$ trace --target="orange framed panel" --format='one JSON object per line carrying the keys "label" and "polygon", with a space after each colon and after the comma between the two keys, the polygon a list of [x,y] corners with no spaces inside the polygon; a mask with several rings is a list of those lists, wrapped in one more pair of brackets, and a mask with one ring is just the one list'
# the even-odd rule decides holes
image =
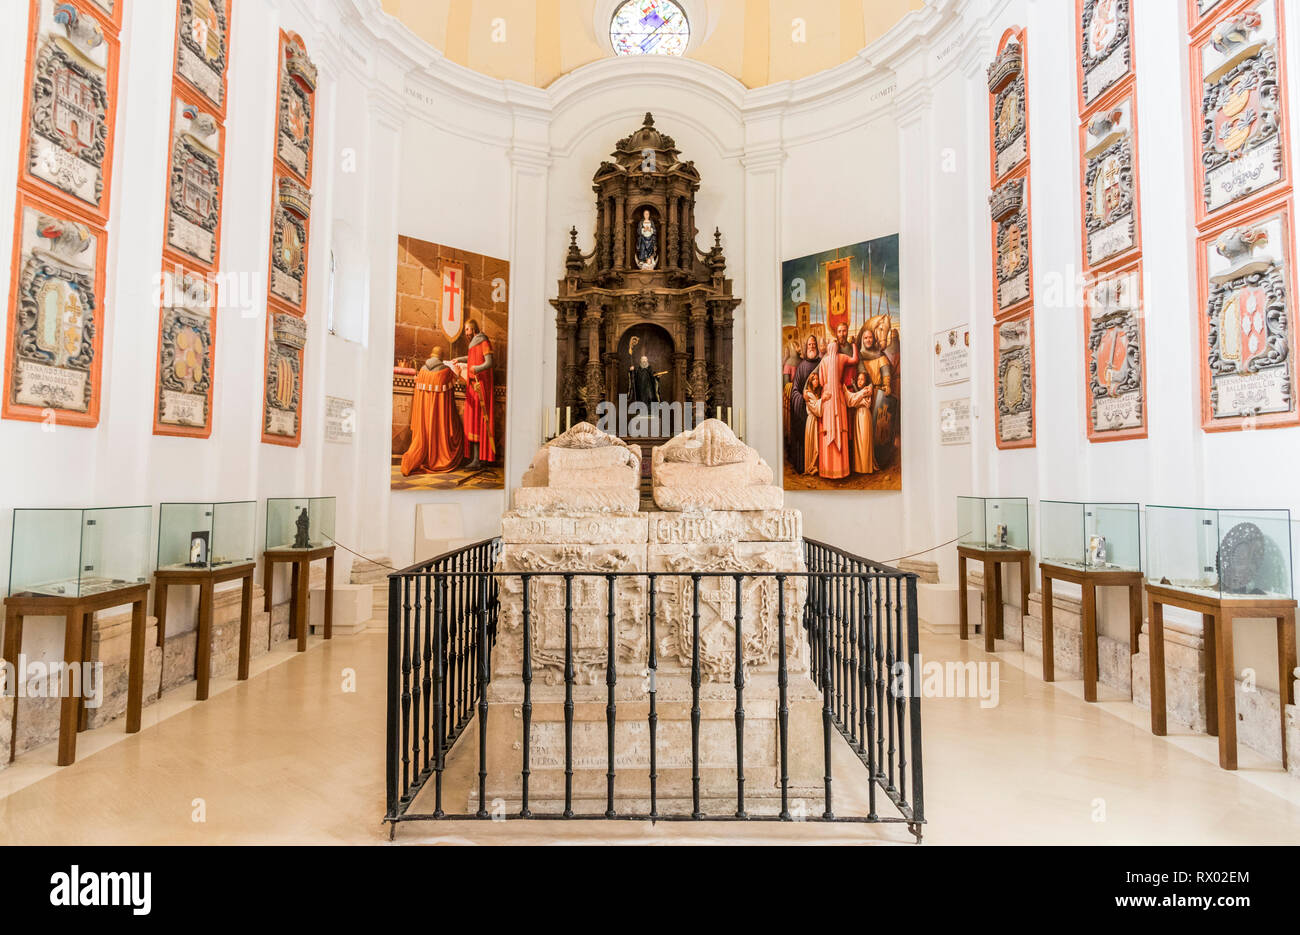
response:
{"label": "orange framed panel", "polygon": [[268,296],[271,301],[299,313],[304,315],[307,283],[307,267],[310,221],[310,192],[290,174],[279,174],[278,165],[273,178],[271,235],[270,256],[268,262]]}
{"label": "orange framed panel", "polygon": [[1032,227],[1030,209],[1028,164],[1021,171],[1000,183],[990,195],[991,235],[993,250],[993,312],[995,319],[1007,317],[1033,303]]}
{"label": "orange framed panel", "polygon": [[2,414],[4,418],[55,423],[68,426],[92,427],[98,424],[103,338],[108,316],[104,301],[107,236],[103,228],[90,226],[63,207],[18,190],[16,202],[11,293],[6,334],[7,347]]}
{"label": "orange framed panel", "polygon": [[1076,0],[1076,21],[1079,26],[1077,72],[1080,114],[1085,113],[1099,102],[1107,93],[1136,72],[1132,27],[1131,0]]}
{"label": "orange framed panel", "polygon": [[999,449],[1033,448],[1036,443],[1036,381],[1034,355],[1033,314],[1031,309],[1020,314],[994,323],[994,358],[995,442]]}
{"label": "orange framed panel", "polygon": [[87,0],[86,7],[92,13],[107,27],[114,33],[119,33],[122,25],[123,10],[127,0]]}
{"label": "orange framed panel", "polygon": [[1198,280],[1202,427],[1207,432],[1300,425],[1300,414],[1295,397],[1296,375],[1295,276],[1292,247],[1292,204],[1289,200],[1250,217],[1238,217],[1201,235],[1196,242]]}
{"label": "orange framed panel", "polygon": [[1081,233],[1082,269],[1089,270],[1112,268],[1132,261],[1141,251],[1140,186],[1135,84],[1131,80],[1121,87],[1122,93],[1109,98],[1085,118],[1079,129],[1080,163],[1083,176],[1081,188]]}
{"label": "orange framed panel", "polygon": [[109,215],[116,106],[119,41],[89,9],[88,0],[31,0],[19,167],[19,183],[49,201],[84,215],[94,224],[106,227]]}
{"label": "orange framed panel", "polygon": [[1085,395],[1085,423],[1089,441],[1095,443],[1143,438],[1148,435],[1143,292],[1141,263],[1097,275],[1086,287],[1083,319]]}
{"label": "orange framed panel", "polygon": [[1282,7],[1278,0],[1257,0],[1244,6],[1227,9],[1213,27],[1190,44],[1190,69],[1192,88],[1193,172],[1197,227],[1202,229],[1232,214],[1250,211],[1288,189],[1291,180],[1287,160],[1289,138],[1286,114],[1285,22]]}
{"label": "orange framed panel", "polygon": [[988,69],[991,186],[1029,163],[1029,145],[1027,91],[1027,77],[1028,50],[1022,28],[1005,31],[999,43],[997,56]]}
{"label": "orange framed panel", "polygon": [[317,77],[316,67],[307,55],[302,39],[295,33],[281,30],[280,43],[275,139],[275,160],[310,188],[312,175],[312,156],[314,121],[314,94]]}
{"label": "orange framed panel", "polygon": [[179,0],[177,9],[176,46],[174,70],[177,81],[199,97],[196,101],[223,120],[226,112],[227,75],[230,50],[230,27],[232,11],[230,0]]}
{"label": "orange framed panel", "polygon": [[263,443],[297,447],[301,437],[302,385],[305,356],[306,322],[302,317],[290,312],[268,307],[267,319],[262,434]]}
{"label": "orange framed panel", "polygon": [[208,438],[212,430],[212,402],[215,367],[217,290],[215,281],[206,271],[164,259],[157,296],[159,323],[153,423],[154,435]]}
{"label": "orange framed panel", "polygon": [[1190,35],[1195,35],[1211,26],[1215,21],[1241,2],[1241,0],[1187,0],[1188,31]]}
{"label": "orange framed panel", "polygon": [[170,144],[164,201],[164,253],[189,265],[200,265],[207,269],[217,269],[220,263],[221,206],[224,189],[224,158],[225,128],[217,115],[205,109],[199,98],[177,81],[172,101]]}

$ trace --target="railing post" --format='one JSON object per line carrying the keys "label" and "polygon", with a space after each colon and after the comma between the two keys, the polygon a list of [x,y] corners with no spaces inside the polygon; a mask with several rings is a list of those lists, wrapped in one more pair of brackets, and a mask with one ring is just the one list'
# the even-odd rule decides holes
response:
{"label": "railing post", "polygon": [[[924,821],[922,766],[922,737],[920,699],[918,692],[912,691],[909,698],[910,738],[912,750],[912,818],[915,825],[914,832],[920,841],[920,826]],[[917,576],[911,573],[907,580],[907,622],[909,657],[915,665],[919,648],[917,601]]]}
{"label": "railing post", "polygon": [[397,819],[400,795],[398,760],[399,754],[399,716],[400,644],[399,640],[401,581],[400,575],[391,575],[389,580],[387,659],[387,714],[386,797],[387,817],[391,820]]}

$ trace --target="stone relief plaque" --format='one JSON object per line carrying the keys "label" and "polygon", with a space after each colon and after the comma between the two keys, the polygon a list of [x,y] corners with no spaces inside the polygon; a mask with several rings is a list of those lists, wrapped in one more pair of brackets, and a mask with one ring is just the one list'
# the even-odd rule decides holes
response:
{"label": "stone relief plaque", "polygon": [[1085,264],[1092,267],[1138,247],[1136,164],[1133,127],[1134,102],[1131,94],[1112,107],[1098,113],[1083,127],[1084,161],[1083,211],[1085,242]]}
{"label": "stone relief plaque", "polygon": [[1203,217],[1284,181],[1285,172],[1282,136],[1282,98],[1279,81],[1277,9],[1274,0],[1267,0],[1223,19],[1195,48],[1194,59],[1199,63],[1201,125],[1198,144],[1202,191],[1199,215]]}
{"label": "stone relief plaque", "polygon": [[990,197],[991,214],[994,227],[995,281],[996,290],[995,307],[998,313],[1014,308],[1030,298],[1030,265],[1029,218],[1026,194],[1027,180],[1022,177],[1010,180],[994,190]]}
{"label": "stone relief plaque", "polygon": [[1230,0],[1188,0],[1188,7],[1189,11],[1188,18],[1189,30],[1194,32],[1205,24],[1213,13],[1227,6]]}
{"label": "stone relief plaque", "polygon": [[68,424],[93,425],[97,422],[99,361],[105,234],[20,194],[18,248],[15,269],[15,295],[8,329],[9,347],[4,406],[4,417],[37,420],[51,418]]}
{"label": "stone relief plaque", "polygon": [[180,0],[179,9],[175,73],[197,91],[220,112],[225,110],[225,78],[228,56],[229,16],[225,0]]}
{"label": "stone relief plaque", "polygon": [[1235,226],[1201,240],[1204,301],[1202,321],[1206,374],[1204,416],[1205,428],[1236,427],[1256,419],[1260,425],[1295,421],[1294,365],[1295,337],[1291,316],[1290,223],[1286,212],[1277,213]]}
{"label": "stone relief plaque", "polygon": [[267,350],[263,436],[264,440],[282,444],[297,444],[300,430],[302,354],[306,338],[306,321],[290,313],[273,313],[268,316],[268,346]]}
{"label": "stone relief plaque", "polygon": [[995,178],[1001,178],[1019,166],[1028,158],[1027,107],[1023,49],[1021,42],[1010,41],[988,69],[990,92],[993,96],[991,116]]}
{"label": "stone relief plaque", "polygon": [[222,166],[221,143],[224,134],[214,116],[177,97],[173,103],[173,137],[167,206],[166,245],[213,267],[217,262],[221,199]]}
{"label": "stone relief plaque", "polygon": [[997,356],[995,372],[995,392],[997,408],[997,443],[999,447],[1032,447],[1035,438],[1032,324],[1030,316],[997,323]]}
{"label": "stone relief plaque", "polygon": [[1132,72],[1130,0],[1083,0],[1081,8],[1080,58],[1081,90],[1085,108]]}
{"label": "stone relief plaque", "polygon": [[304,298],[310,192],[290,176],[279,176],[276,181],[275,204],[273,211],[272,243],[269,282],[270,293],[296,307],[302,307]]}
{"label": "stone relief plaque", "polygon": [[160,335],[155,431],[160,434],[189,434],[206,436],[210,430],[210,408],[212,389],[213,310],[215,302],[215,287],[203,274],[177,267],[164,271],[161,294]]}
{"label": "stone relief plaque", "polygon": [[113,77],[117,59],[116,40],[106,36],[98,21],[69,3],[41,0],[35,8],[34,49],[30,65],[27,138],[23,173],[77,204],[88,205],[98,217],[107,217],[108,172],[111,150]]}
{"label": "stone relief plaque", "polygon": [[282,46],[277,127],[277,157],[304,181],[310,181],[312,133],[312,106],[317,74],[316,69],[308,57],[300,39],[290,34],[283,39]]}
{"label": "stone relief plaque", "polygon": [[1086,359],[1088,414],[1088,435],[1094,440],[1128,438],[1143,434],[1145,429],[1143,339],[1140,268],[1135,267],[1107,275],[1089,286],[1084,297],[1087,316]]}

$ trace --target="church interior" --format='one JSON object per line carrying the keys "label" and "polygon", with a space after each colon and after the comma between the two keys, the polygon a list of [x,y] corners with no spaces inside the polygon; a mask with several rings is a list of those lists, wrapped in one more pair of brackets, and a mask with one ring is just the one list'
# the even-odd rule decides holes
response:
{"label": "church interior", "polygon": [[0,212],[13,260],[0,274],[8,321],[0,354],[0,571],[5,587],[0,669],[0,842],[22,845],[809,844],[1300,845],[1300,682],[1296,638],[1299,427],[1293,165],[1300,165],[1299,0],[7,0],[0,4],[0,175],[16,181]]}

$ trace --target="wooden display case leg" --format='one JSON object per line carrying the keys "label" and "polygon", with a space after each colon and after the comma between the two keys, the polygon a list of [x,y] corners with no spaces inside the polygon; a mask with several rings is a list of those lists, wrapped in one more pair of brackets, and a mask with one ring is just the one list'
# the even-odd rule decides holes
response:
{"label": "wooden display case leg", "polygon": [[1235,668],[1233,656],[1233,615],[1225,611],[1217,621],[1214,651],[1216,656],[1219,727],[1219,761],[1222,769],[1237,770],[1235,687]]}
{"label": "wooden display case leg", "polygon": [[303,563],[297,575],[295,605],[293,612],[296,623],[297,651],[302,652],[306,650],[307,644],[309,613],[308,615],[309,594],[310,564]]}
{"label": "wooden display case leg", "polygon": [[334,566],[335,560],[332,553],[326,558],[326,571],[323,613],[323,623],[324,639],[328,640],[332,639],[332,626],[334,579]]}
{"label": "wooden display case leg", "polygon": [[1031,567],[1030,556],[1022,557],[1020,570],[1022,627],[1022,648],[1023,650],[1024,638],[1023,618],[1028,614],[1029,599],[1031,586]]}
{"label": "wooden display case leg", "polygon": [[1005,611],[1005,598],[1002,574],[1003,570],[1003,564],[996,561],[993,565],[993,576],[995,603],[996,639],[1005,639],[1004,619]]}
{"label": "wooden display case leg", "polygon": [[[62,682],[62,696],[60,704],[60,722],[57,765],[66,766],[75,762],[80,695],[71,691],[69,682]],[[66,671],[81,662],[81,647],[84,611],[78,606],[73,606],[66,611],[65,620],[64,659]]]}
{"label": "wooden display case leg", "polygon": [[144,597],[132,605],[132,615],[128,680],[128,696],[126,733],[135,733],[140,730],[143,695],[144,653],[146,622],[146,609]]}
{"label": "wooden display case leg", "polygon": [[196,654],[196,700],[203,701],[209,697],[213,606],[213,582],[210,578],[203,581],[200,586]]}
{"label": "wooden display case leg", "polygon": [[969,613],[967,587],[967,561],[965,556],[959,555],[957,561],[958,592],[959,606],[959,638],[964,641],[969,638],[968,628],[969,622]]}
{"label": "wooden display case leg", "polygon": [[1048,682],[1054,682],[1053,588],[1050,576],[1042,574],[1042,638],[1043,660],[1043,681]]}
{"label": "wooden display case leg", "polygon": [[1277,617],[1277,631],[1279,670],[1279,679],[1282,743],[1282,765],[1284,773],[1288,767],[1288,757],[1286,745],[1286,705],[1296,703],[1296,696],[1294,686],[1294,671],[1297,665],[1296,620],[1296,611],[1292,609]]}
{"label": "wooden display case leg", "polygon": [[[264,610],[268,613],[272,611],[273,603],[273,589],[274,563],[270,557],[264,557],[264,570],[263,574],[264,596]],[[268,650],[269,648],[269,637],[268,639]]]}
{"label": "wooden display case leg", "polygon": [[1129,597],[1130,637],[1130,656],[1137,654],[1139,650],[1139,639],[1142,622],[1142,596],[1140,583],[1133,583],[1128,586]]}
{"label": "wooden display case leg", "polygon": [[298,627],[299,583],[301,564],[295,561],[291,563],[291,585],[289,606],[288,635],[291,639],[297,637]]}
{"label": "wooden display case leg", "polygon": [[1208,734],[1216,737],[1219,733],[1219,707],[1217,701],[1218,689],[1217,666],[1217,642],[1216,635],[1219,622],[1214,614],[1203,614],[1203,643],[1205,655],[1205,668],[1206,728]]}
{"label": "wooden display case leg", "polygon": [[6,688],[13,698],[11,710],[11,737],[8,760],[12,764],[16,754],[16,741],[18,733],[18,716],[19,684],[25,677],[26,673],[18,669],[23,627],[23,616],[11,607],[6,607],[6,617],[3,650],[3,659],[13,667],[15,684]]}
{"label": "wooden display case leg", "polygon": [[989,653],[995,652],[995,637],[998,630],[998,605],[999,601],[996,584],[997,578],[997,567],[994,563],[985,561],[984,566],[984,601],[983,618],[985,651]]}
{"label": "wooden display case leg", "polygon": [[1166,699],[1163,623],[1163,606],[1152,596],[1148,594],[1149,606],[1148,620],[1149,632],[1149,646],[1151,725],[1152,735],[1163,736],[1167,734]]}
{"label": "wooden display case leg", "polygon": [[91,611],[84,614],[82,619],[81,654],[79,676],[78,707],[78,732],[83,732],[88,729],[88,711],[85,705],[85,695],[84,676],[92,647],[94,627],[95,612]]}
{"label": "wooden display case leg", "polygon": [[156,579],[154,593],[154,613],[157,624],[157,636],[156,643],[159,648],[164,647],[166,634],[166,624],[168,589],[168,585],[165,579]]}
{"label": "wooden display case leg", "polygon": [[253,582],[252,569],[242,578],[238,667],[237,676],[238,680],[248,680],[251,655],[251,611]]}
{"label": "wooden display case leg", "polygon": [[1096,610],[1096,586],[1086,581],[1082,585],[1081,621],[1082,625],[1084,698],[1086,702],[1095,703],[1097,699],[1098,659]]}

